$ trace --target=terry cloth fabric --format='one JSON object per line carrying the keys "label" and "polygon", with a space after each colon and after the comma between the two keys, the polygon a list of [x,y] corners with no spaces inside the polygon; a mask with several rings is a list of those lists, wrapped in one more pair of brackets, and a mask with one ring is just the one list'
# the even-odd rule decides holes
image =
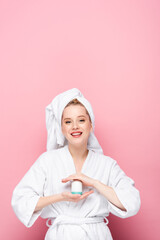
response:
{"label": "terry cloth fabric", "polygon": [[46,118],[47,138],[47,151],[60,148],[68,144],[61,130],[61,119],[63,111],[66,105],[72,100],[76,98],[79,101],[84,105],[88,112],[90,116],[93,128],[93,130],[90,134],[88,141],[88,143],[87,148],[92,150],[103,154],[103,151],[95,135],[94,134],[95,123],[94,122],[95,120],[93,110],[91,105],[89,102],[77,88],[73,88],[60,94],[55,97],[52,101],[46,108]]}

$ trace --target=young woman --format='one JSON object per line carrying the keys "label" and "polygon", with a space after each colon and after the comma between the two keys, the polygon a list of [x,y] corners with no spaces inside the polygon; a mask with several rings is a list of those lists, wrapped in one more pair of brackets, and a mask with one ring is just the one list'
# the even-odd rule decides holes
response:
{"label": "young woman", "polygon": [[[126,218],[135,215],[138,211],[140,207],[140,197],[139,192],[134,185],[134,181],[125,174],[114,159],[104,155],[101,147],[97,139],[94,134],[94,115],[91,105],[78,89],[73,88],[55,97],[52,102],[46,109],[46,122],[48,134],[47,145],[47,151],[41,154],[13,191],[12,202],[12,206],[17,216],[25,226],[31,227],[39,216],[43,218],[47,218],[47,225],[49,228],[44,240],[76,240],[84,239],[99,240],[112,239],[110,231],[107,225],[108,221],[106,218],[110,212],[119,217]],[[80,180],[83,185],[83,194],[71,194],[71,182],[75,180]],[[106,223],[104,222],[105,217]]]}

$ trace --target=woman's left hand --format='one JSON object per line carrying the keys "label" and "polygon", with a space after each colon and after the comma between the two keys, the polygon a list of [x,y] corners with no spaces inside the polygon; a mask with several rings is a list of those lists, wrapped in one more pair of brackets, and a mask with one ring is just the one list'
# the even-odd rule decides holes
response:
{"label": "woman's left hand", "polygon": [[85,185],[83,186],[89,186],[94,187],[94,182],[95,184],[96,180],[85,175],[81,173],[77,173],[72,175],[71,175],[66,178],[62,179],[62,182],[65,183],[72,180],[78,180],[83,181],[81,182]]}

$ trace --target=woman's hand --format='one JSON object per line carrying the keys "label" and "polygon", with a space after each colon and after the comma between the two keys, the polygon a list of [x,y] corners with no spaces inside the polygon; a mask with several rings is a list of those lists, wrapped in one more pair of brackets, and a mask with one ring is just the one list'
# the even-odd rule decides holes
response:
{"label": "woman's hand", "polygon": [[78,194],[73,194],[70,192],[64,192],[57,194],[49,196],[40,197],[38,202],[35,208],[34,212],[36,212],[51,204],[62,201],[68,201],[77,202],[83,199],[88,197],[89,195],[93,193],[93,190],[89,190],[91,191],[86,192],[82,195]]}
{"label": "woman's hand", "polygon": [[[81,173],[77,173],[72,175],[71,175],[66,178],[62,179],[62,182],[65,183],[72,180],[80,180],[83,184],[85,186],[89,186],[93,187],[96,180],[93,179]],[[63,196],[65,201],[69,201],[78,202],[78,201],[88,197],[88,196],[94,192],[95,191],[91,190],[89,191],[82,194],[83,195],[77,194],[73,194],[69,192],[63,192],[62,194],[62,198]]]}
{"label": "woman's hand", "polygon": [[71,175],[66,178],[62,179],[62,182],[65,183],[72,180],[80,180],[84,185],[85,186],[89,186],[94,187],[96,180],[89,177],[81,173],[77,173],[72,175]]}
{"label": "woman's hand", "polygon": [[93,193],[93,190],[89,190],[91,191],[86,192],[83,194],[82,195],[78,194],[73,194],[70,192],[62,192],[61,195],[62,197],[62,201],[68,201],[77,202],[83,199],[88,197],[89,195]]}

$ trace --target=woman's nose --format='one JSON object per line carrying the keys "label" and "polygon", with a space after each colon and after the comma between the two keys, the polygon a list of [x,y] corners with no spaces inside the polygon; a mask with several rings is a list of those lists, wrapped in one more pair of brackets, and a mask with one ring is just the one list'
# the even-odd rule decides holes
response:
{"label": "woman's nose", "polygon": [[74,129],[78,128],[78,123],[77,122],[73,122],[73,127]]}

